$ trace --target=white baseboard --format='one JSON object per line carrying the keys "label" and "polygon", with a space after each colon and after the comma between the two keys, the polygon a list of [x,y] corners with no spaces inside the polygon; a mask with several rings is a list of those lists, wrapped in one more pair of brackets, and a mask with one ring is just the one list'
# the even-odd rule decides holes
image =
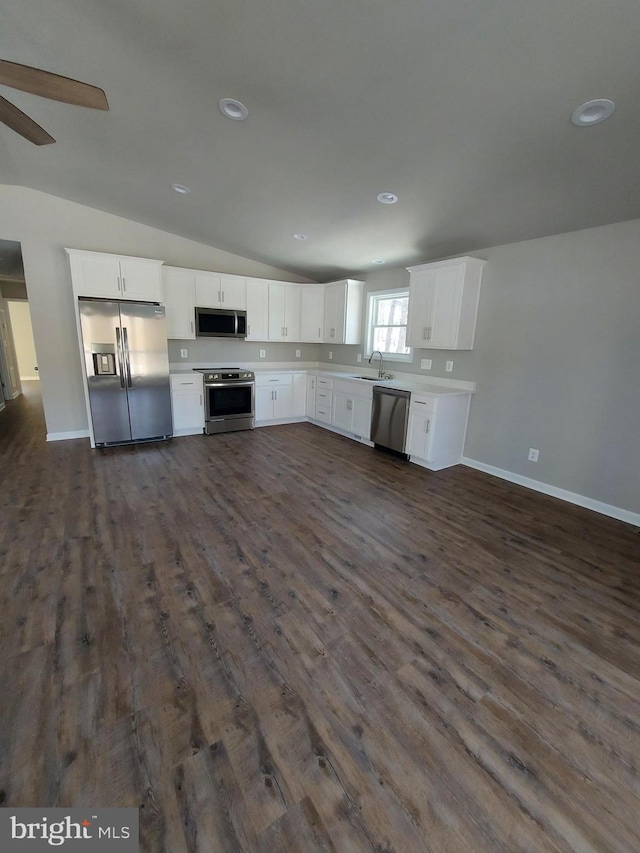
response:
{"label": "white baseboard", "polygon": [[544,494],[554,497],[630,524],[634,526],[640,527],[640,514],[595,500],[591,498],[503,469],[489,465],[467,457],[462,457],[461,463],[475,469]]}
{"label": "white baseboard", "polygon": [[62,432],[47,433],[46,440],[47,442],[82,438],[89,438],[90,434],[88,429],[83,430],[69,431]]}

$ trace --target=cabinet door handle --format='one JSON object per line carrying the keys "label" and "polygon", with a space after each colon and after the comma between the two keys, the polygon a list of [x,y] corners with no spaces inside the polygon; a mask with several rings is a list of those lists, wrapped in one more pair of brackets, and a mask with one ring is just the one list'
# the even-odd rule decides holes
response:
{"label": "cabinet door handle", "polygon": [[122,289],[124,293],[126,290],[126,280],[124,276],[122,278]]}
{"label": "cabinet door handle", "polygon": [[247,329],[247,334],[250,335],[251,333],[251,326],[252,325],[248,324]]}
{"label": "cabinet door handle", "polygon": [[427,329],[428,335],[427,339],[430,340],[431,340],[432,336],[432,327],[428,327]]}
{"label": "cabinet door handle", "polygon": [[352,400],[348,400],[347,403],[347,410],[350,411],[352,410],[353,402]]}
{"label": "cabinet door handle", "polygon": [[271,379],[268,381],[273,382],[277,382],[279,381],[276,377],[275,379]]}
{"label": "cabinet door handle", "polygon": [[426,402],[417,400],[416,400],[413,402],[417,405],[426,405]]}
{"label": "cabinet door handle", "polygon": [[191,332],[193,335],[194,331],[194,323],[192,320],[190,323]]}
{"label": "cabinet door handle", "polygon": [[318,332],[318,338],[321,338],[321,330],[319,327]]}
{"label": "cabinet door handle", "polygon": [[285,327],[285,337],[288,337],[288,327]]}
{"label": "cabinet door handle", "polygon": [[225,298],[224,291],[221,291],[221,300],[223,304],[225,300]]}
{"label": "cabinet door handle", "polygon": [[203,397],[201,393],[200,395],[200,407],[204,406],[203,405]]}
{"label": "cabinet door handle", "polygon": [[120,292],[121,290],[121,280],[119,275],[117,278],[117,287]]}
{"label": "cabinet door handle", "polygon": [[430,431],[430,419],[428,419],[426,420],[425,429],[425,434],[428,434]]}

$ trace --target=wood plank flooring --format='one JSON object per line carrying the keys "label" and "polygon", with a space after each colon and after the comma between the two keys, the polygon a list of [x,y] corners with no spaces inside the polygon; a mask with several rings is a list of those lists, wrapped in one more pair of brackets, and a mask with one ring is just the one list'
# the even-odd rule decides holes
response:
{"label": "wood plank flooring", "polygon": [[333,851],[419,852],[640,851],[640,534],[631,527],[462,467],[431,474],[306,423],[94,452],[85,440],[46,444],[39,398],[34,390],[0,414],[0,802],[6,806],[139,806],[142,852],[255,853]]}

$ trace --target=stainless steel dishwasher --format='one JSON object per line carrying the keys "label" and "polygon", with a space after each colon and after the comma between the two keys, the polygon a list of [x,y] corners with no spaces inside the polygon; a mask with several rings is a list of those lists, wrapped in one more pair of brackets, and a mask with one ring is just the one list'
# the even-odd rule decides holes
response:
{"label": "stainless steel dishwasher", "polygon": [[407,458],[405,451],[409,410],[410,392],[381,386],[373,386],[373,399],[371,429],[371,439],[377,449],[385,449]]}

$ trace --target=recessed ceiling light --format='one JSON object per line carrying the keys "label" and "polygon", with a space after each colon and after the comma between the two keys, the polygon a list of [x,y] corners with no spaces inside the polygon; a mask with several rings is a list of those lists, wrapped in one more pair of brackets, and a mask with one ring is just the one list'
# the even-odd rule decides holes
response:
{"label": "recessed ceiling light", "polygon": [[377,199],[380,203],[385,204],[394,204],[398,201],[398,197],[395,193],[389,192],[382,192],[377,195]]}
{"label": "recessed ceiling light", "polygon": [[177,193],[186,195],[186,194],[190,193],[190,189],[184,185],[174,183],[170,187]]}
{"label": "recessed ceiling light", "polygon": [[291,234],[292,238],[299,241],[303,241],[308,239],[308,237],[306,234],[299,232],[295,232]]}
{"label": "recessed ceiling light", "polygon": [[248,115],[248,109],[240,102],[234,99],[228,98],[224,98],[220,100],[218,105],[221,112],[227,117],[233,120],[240,121],[245,120]]}
{"label": "recessed ceiling light", "polygon": [[608,99],[595,99],[584,103],[574,110],[571,116],[572,122],[578,126],[588,126],[600,123],[610,117],[615,108],[614,102]]}
{"label": "recessed ceiling light", "polygon": [[373,264],[380,265],[385,263],[385,260],[380,258],[375,258],[371,260],[372,265]]}

